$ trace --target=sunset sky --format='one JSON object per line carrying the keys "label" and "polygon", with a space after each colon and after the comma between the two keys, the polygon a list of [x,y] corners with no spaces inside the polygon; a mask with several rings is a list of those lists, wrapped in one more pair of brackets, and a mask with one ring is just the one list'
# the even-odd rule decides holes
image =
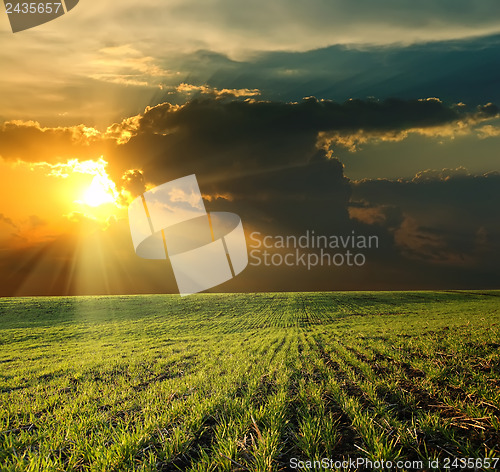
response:
{"label": "sunset sky", "polygon": [[347,0],[274,1],[192,0],[99,2],[86,0],[62,17],[41,26],[13,34],[5,11],[0,16],[0,200],[0,296],[153,293],[177,292],[169,262],[139,259],[132,248],[127,212],[128,203],[147,189],[190,173],[197,176],[208,211],[231,211],[241,216],[247,237],[253,230],[265,235],[299,235],[310,229],[325,235],[363,234],[379,236],[380,247],[367,253],[367,265],[357,268],[251,267],[213,291],[457,289],[500,288],[500,3],[496,0],[471,1]]}

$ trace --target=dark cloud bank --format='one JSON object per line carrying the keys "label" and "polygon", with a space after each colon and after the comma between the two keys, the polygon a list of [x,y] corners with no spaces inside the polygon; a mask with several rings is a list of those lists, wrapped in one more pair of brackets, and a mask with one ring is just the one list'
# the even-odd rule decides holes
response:
{"label": "dark cloud bank", "polygon": [[251,268],[233,285],[245,290],[245,283],[258,290],[288,289],[427,288],[477,288],[498,286],[500,254],[500,176],[494,173],[484,176],[472,176],[459,170],[440,173],[424,172],[411,181],[374,181],[352,182],[344,177],[342,164],[317,146],[318,133],[335,131],[348,136],[361,130],[383,134],[414,128],[430,128],[458,122],[466,123],[497,116],[499,110],[493,105],[481,106],[470,112],[435,101],[360,101],[354,100],[341,104],[312,98],[295,104],[207,100],[196,100],[175,111],[167,104],[149,110],[140,121],[136,136],[124,146],[119,155],[130,165],[140,160],[147,180],[157,183],[195,172],[206,194],[223,196],[206,203],[209,209],[233,211],[241,215],[249,230],[258,230],[265,234],[299,234],[312,229],[319,234],[377,234],[380,239],[380,248],[367,255],[367,264],[363,269],[329,268],[311,270],[280,268],[264,269],[269,274],[258,281],[263,268]]}
{"label": "dark cloud bank", "polygon": [[[500,80],[500,34],[466,39],[430,42],[409,45],[395,44],[383,46],[336,45],[302,52],[289,52],[277,51],[254,54],[251,59],[235,61],[222,54],[211,51],[202,50],[173,60],[179,70],[188,70],[189,74],[181,78],[185,82],[198,85],[205,84],[219,88],[259,88],[264,99],[290,101],[310,95],[340,101],[351,98],[384,97],[397,97],[403,99],[436,96],[446,101],[475,105],[491,101],[498,103],[500,99],[498,84]],[[162,92],[156,92],[150,105],[165,101],[185,102],[185,96]]]}
{"label": "dark cloud bank", "polygon": [[[207,99],[195,99],[180,108],[166,103],[147,110],[142,116],[114,127],[115,135],[126,129],[133,136],[124,144],[104,143],[114,179],[121,182],[132,191],[141,192],[145,181],[156,185],[194,172],[197,176],[209,211],[231,211],[241,215],[247,234],[257,230],[263,235],[301,235],[308,230],[327,235],[377,235],[380,247],[365,251],[367,263],[362,267],[319,267],[308,270],[302,267],[248,267],[244,273],[217,289],[233,291],[384,289],[463,289],[498,288],[500,281],[500,175],[494,172],[480,176],[469,175],[466,170],[424,171],[411,180],[379,180],[351,181],[344,176],[343,167],[317,140],[321,132],[348,136],[364,131],[382,135],[417,128],[430,129],[459,122],[467,125],[498,116],[497,106],[487,105],[470,110],[431,100],[349,101],[342,104],[310,98],[297,103]],[[126,256],[121,265],[131,264],[123,272],[143,274],[140,286],[129,280],[127,291],[176,291],[171,275],[163,279],[166,285],[158,284],[158,263]],[[129,240],[127,224],[123,220],[110,229],[129,252],[134,253]],[[143,282],[154,278],[147,275],[151,269],[156,281],[149,285]],[[121,290],[113,285],[110,290]]]}

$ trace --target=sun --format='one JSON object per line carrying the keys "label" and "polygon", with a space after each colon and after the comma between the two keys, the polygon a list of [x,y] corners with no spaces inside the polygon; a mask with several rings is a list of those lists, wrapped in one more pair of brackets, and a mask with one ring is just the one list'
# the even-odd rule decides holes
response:
{"label": "sun", "polygon": [[96,207],[104,204],[116,202],[116,188],[114,183],[107,176],[101,175],[95,175],[89,187],[85,191],[82,197],[82,203],[92,207]]}

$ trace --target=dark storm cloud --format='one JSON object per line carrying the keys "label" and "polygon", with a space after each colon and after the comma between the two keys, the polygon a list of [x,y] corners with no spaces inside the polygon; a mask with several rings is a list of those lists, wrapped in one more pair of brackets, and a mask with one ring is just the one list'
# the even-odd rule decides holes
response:
{"label": "dark storm cloud", "polygon": [[[375,133],[396,132],[415,128],[424,129],[459,122],[472,122],[496,116],[498,110],[495,105],[488,105],[468,113],[461,107],[449,106],[437,100],[350,100],[344,103],[309,98],[296,103],[237,100],[195,99],[181,106],[176,106],[166,103],[149,109],[138,119],[132,132],[133,136],[126,144],[118,147],[113,163],[120,169],[142,168],[147,181],[158,182],[178,174],[194,173],[223,176],[262,171],[307,163],[315,156],[318,150],[318,134],[322,132],[336,132],[346,135],[367,131]],[[130,133],[129,122],[125,122],[125,132]],[[115,132],[121,126],[114,126]]]}
{"label": "dark storm cloud", "polygon": [[[478,269],[487,267],[497,270],[500,259],[500,173],[491,173],[480,176],[469,175],[463,167],[455,170],[429,171],[420,172],[413,180],[366,180],[353,183],[353,200],[368,202],[375,215],[380,207],[392,207],[400,212],[402,219],[398,227],[392,229],[396,242],[403,255],[431,264],[440,264]],[[369,211],[364,215],[357,216],[366,221],[371,215]],[[383,225],[387,223],[383,220],[378,220]]]}
{"label": "dark storm cloud", "polygon": [[[222,54],[209,51],[200,51],[174,59],[180,70],[189,70],[189,75],[183,76],[181,80],[194,84],[206,84],[220,88],[258,88],[265,99],[291,101],[310,95],[321,98],[343,101],[351,98],[382,97],[397,97],[403,99],[410,99],[436,96],[447,102],[463,102],[471,106],[490,101],[499,102],[500,63],[498,59],[500,51],[500,35],[479,38],[408,45],[396,44],[382,47],[370,46],[333,46],[301,52],[277,51],[254,54],[251,59],[235,61]],[[151,105],[176,99],[180,103],[185,102],[185,95],[160,92],[152,99]]]}
{"label": "dark storm cloud", "polygon": [[[148,109],[142,117],[123,123],[124,133],[133,135],[126,143],[116,147],[113,155],[108,157],[111,163],[110,169],[117,181],[125,169],[136,169],[135,174],[156,185],[195,172],[205,194],[213,197],[211,206],[221,208],[238,207],[239,213],[251,215],[261,221],[278,222],[287,227],[316,227],[329,228],[332,224],[343,225],[348,223],[347,205],[350,195],[350,189],[341,165],[336,159],[328,159],[326,152],[318,147],[318,133],[325,132],[356,133],[363,129],[381,133],[399,131],[409,128],[429,128],[459,121],[481,119],[486,114],[497,114],[496,108],[492,105],[468,114],[460,108],[448,106],[437,100],[401,100],[369,101],[351,100],[341,104],[309,98],[297,103],[289,103],[248,100],[222,100],[209,98],[193,100],[182,106],[175,106],[167,103]],[[113,126],[114,135],[119,136],[121,125]]]}
{"label": "dark storm cloud", "polygon": [[351,100],[341,103],[311,97],[297,102],[280,102],[210,97],[194,99],[182,105],[163,104],[148,108],[144,114],[130,117],[102,132],[83,126],[48,128],[33,122],[10,121],[0,126],[0,156],[7,160],[59,162],[67,158],[95,159],[103,155],[113,166],[116,179],[129,169],[143,169],[146,180],[157,181],[176,173],[196,172],[206,174],[233,175],[307,163],[318,152],[318,134],[335,135],[348,139],[362,132],[365,136],[392,135],[410,130],[427,130],[428,135],[433,135],[433,128],[456,124],[467,130],[476,123],[498,117],[498,107],[492,104],[480,105],[474,109],[446,104],[436,99],[408,100],[393,99],[379,100]]}
{"label": "dark storm cloud", "polygon": [[[355,100],[339,103],[311,98],[295,103],[212,98],[193,100],[181,106],[165,103],[109,128],[108,132],[95,136],[88,130],[75,137],[69,130],[51,130],[49,134],[60,132],[77,148],[86,149],[94,144],[108,147],[105,157],[114,180],[135,195],[143,191],[147,184],[157,185],[192,173],[196,174],[209,211],[231,211],[240,215],[247,233],[298,235],[314,230],[319,234],[346,235],[352,233],[379,236],[379,248],[371,253],[366,266],[355,270],[324,268],[308,271],[302,267],[251,268],[222,288],[229,290],[400,289],[492,287],[499,282],[500,200],[499,175],[471,176],[464,169],[420,172],[413,180],[377,180],[352,182],[345,177],[342,164],[317,144],[320,133],[340,133],[347,137],[365,130],[381,136],[411,129],[425,129],[432,135],[433,129],[459,123],[465,128],[498,115],[497,106],[489,104],[468,112],[463,106],[449,106],[437,100]],[[122,222],[103,234],[120,242],[114,246],[128,255],[119,254],[109,267],[115,267],[119,259],[132,270],[146,274],[150,261],[132,261],[133,252],[126,224]],[[18,139],[17,155],[29,160],[30,154],[22,151],[22,141]],[[145,291],[164,290],[164,285],[156,282]],[[127,277],[120,273],[113,284],[116,290],[121,290],[118,282]],[[50,268],[50,258],[44,267]]]}
{"label": "dark storm cloud", "polygon": [[[324,234],[348,234],[354,230],[357,234],[378,235],[381,247],[370,256],[370,263],[355,276],[332,273],[330,269],[319,269],[313,274],[302,269],[248,269],[243,284],[256,290],[340,288],[357,288],[361,277],[366,288],[439,288],[491,286],[498,282],[499,227],[500,183],[497,175],[474,177],[462,169],[422,172],[411,181],[373,181],[351,182],[343,174],[342,164],[317,147],[318,132],[336,131],[348,135],[364,130],[382,134],[416,128],[429,129],[459,122],[468,125],[498,115],[498,108],[491,104],[478,107],[472,112],[434,100],[349,101],[342,104],[310,98],[298,103],[286,103],[197,99],[181,107],[165,104],[148,110],[136,123],[132,138],[118,148],[112,164],[143,169],[145,180],[156,184],[192,173],[197,175],[209,211],[233,211],[241,216],[247,231],[257,230],[264,234],[300,234],[309,229]],[[243,291],[246,286],[234,282],[231,287]]]}
{"label": "dark storm cloud", "polygon": [[[461,122],[465,127],[498,115],[498,108],[491,104],[479,106],[473,111],[466,111],[465,107],[450,106],[436,99],[418,100],[350,100],[344,103],[309,98],[295,103],[209,98],[195,99],[181,106],[166,103],[147,109],[144,114],[129,118],[111,127],[104,134],[94,133],[82,126],[73,128],[41,128],[36,124],[7,123],[0,131],[0,154],[5,158],[42,159],[52,152],[50,159],[66,155],[97,158],[96,153],[107,147],[105,157],[110,164],[108,169],[115,182],[134,195],[143,193],[146,183],[157,184],[190,174],[196,174],[201,186],[213,209],[232,209],[251,221],[270,227],[274,225],[297,230],[305,228],[350,228],[348,201],[351,197],[351,186],[343,174],[342,165],[318,145],[319,133],[338,133],[344,136],[356,135],[362,131],[374,134],[396,133],[411,129],[428,129],[431,135],[434,128]],[[58,147],[68,147],[60,153]],[[374,195],[367,201],[377,201]],[[376,202],[381,205],[391,202]]]}

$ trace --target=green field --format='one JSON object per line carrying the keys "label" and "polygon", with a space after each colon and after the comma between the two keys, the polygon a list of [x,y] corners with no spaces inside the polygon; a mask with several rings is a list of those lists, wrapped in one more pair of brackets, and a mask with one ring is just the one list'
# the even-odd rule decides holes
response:
{"label": "green field", "polygon": [[262,471],[293,470],[290,460],[360,458],[393,460],[413,460],[500,457],[500,292],[363,292],[329,293],[201,294],[184,298],[174,295],[87,297],[0,298],[0,462],[2,470],[160,470],[239,470]]}

